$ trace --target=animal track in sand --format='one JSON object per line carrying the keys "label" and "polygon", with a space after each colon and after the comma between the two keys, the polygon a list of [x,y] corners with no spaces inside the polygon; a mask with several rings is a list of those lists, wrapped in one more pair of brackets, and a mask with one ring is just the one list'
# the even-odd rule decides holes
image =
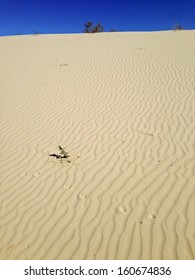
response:
{"label": "animal track in sand", "polygon": [[23,172],[18,175],[22,178],[24,178],[27,174],[25,172]]}
{"label": "animal track in sand", "polygon": [[88,196],[86,193],[81,193],[78,195],[78,199],[82,201],[83,201],[87,200]]}
{"label": "animal track in sand", "polygon": [[70,185],[66,185],[62,188],[64,188],[64,190],[68,190],[72,188],[72,186]]}
{"label": "animal track in sand", "polygon": [[147,219],[154,220],[156,219],[156,216],[154,214],[150,213],[147,215]]}
{"label": "animal track in sand", "polygon": [[115,210],[116,213],[123,214],[123,215],[127,213],[128,211],[128,207],[124,205],[120,205],[116,207]]}
{"label": "animal track in sand", "polygon": [[41,174],[41,172],[37,172],[33,174],[33,177],[39,177]]}

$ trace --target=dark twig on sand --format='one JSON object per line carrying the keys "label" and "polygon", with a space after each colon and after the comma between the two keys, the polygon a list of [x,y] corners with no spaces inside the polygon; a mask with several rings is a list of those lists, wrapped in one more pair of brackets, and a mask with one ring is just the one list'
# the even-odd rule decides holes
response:
{"label": "dark twig on sand", "polygon": [[[60,150],[60,154],[50,154],[48,155],[56,158],[59,159],[68,159],[68,157],[70,157],[66,151],[60,146],[58,146],[59,150]],[[70,162],[69,159],[68,162]]]}

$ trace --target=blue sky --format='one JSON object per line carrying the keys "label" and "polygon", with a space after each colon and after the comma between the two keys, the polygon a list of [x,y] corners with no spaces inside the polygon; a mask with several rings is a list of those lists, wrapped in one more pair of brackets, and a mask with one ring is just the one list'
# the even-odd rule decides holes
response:
{"label": "blue sky", "polygon": [[101,0],[68,0],[8,0],[0,0],[0,36],[20,34],[32,34],[34,30],[43,34],[66,33],[81,33],[84,28],[84,22],[91,20],[96,24],[99,20],[107,32],[112,28],[122,31],[147,31],[168,30],[172,29],[175,24],[180,24],[186,29],[195,29],[195,0],[165,0],[161,1],[155,0]]}

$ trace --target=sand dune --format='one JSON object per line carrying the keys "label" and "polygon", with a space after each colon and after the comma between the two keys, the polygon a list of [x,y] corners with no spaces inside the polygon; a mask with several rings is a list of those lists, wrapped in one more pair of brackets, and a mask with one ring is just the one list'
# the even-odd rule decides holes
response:
{"label": "sand dune", "polygon": [[[0,38],[0,89],[1,94],[0,123],[1,136],[0,147],[0,259],[195,259],[195,31],[169,31],[148,33],[113,33],[61,35],[18,36]],[[69,160],[48,156],[52,154],[59,155],[59,144],[69,153]]]}

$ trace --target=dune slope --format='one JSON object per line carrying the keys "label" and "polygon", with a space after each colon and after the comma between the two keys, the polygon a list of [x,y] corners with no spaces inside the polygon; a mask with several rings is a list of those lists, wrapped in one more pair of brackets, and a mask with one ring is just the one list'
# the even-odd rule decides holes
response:
{"label": "dune slope", "polygon": [[[195,253],[195,31],[168,31],[148,33],[115,33],[60,35],[18,36],[0,38],[0,131],[0,259],[195,259]],[[58,158],[49,154],[59,155],[59,145],[69,154],[68,158]]]}

